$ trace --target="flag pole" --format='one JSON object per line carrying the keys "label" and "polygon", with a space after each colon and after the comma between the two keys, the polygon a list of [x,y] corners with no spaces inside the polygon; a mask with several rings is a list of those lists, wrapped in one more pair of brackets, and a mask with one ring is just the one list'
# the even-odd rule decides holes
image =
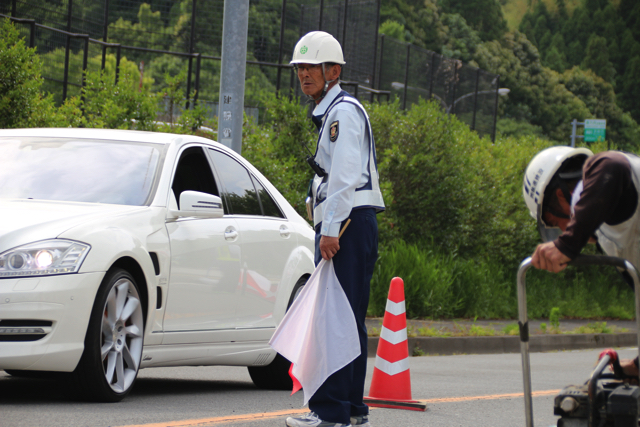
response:
{"label": "flag pole", "polygon": [[340,238],[344,232],[351,221],[351,219],[348,219],[343,227],[340,232],[338,238]]}

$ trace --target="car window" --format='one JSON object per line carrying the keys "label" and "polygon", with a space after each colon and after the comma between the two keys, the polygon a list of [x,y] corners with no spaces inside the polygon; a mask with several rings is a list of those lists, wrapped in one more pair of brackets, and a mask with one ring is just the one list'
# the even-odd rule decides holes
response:
{"label": "car window", "polygon": [[0,198],[16,198],[131,205],[140,206],[148,203],[160,164],[162,146],[155,144],[70,138],[14,137],[0,138]]}
{"label": "car window", "polygon": [[262,205],[265,216],[270,216],[280,218],[285,218],[282,212],[277,204],[266,190],[260,183],[260,182],[252,176],[254,184],[257,189],[259,196],[260,201]]}
{"label": "car window", "polygon": [[172,187],[176,200],[179,204],[180,196],[183,191],[196,191],[210,194],[220,196],[210,165],[203,150],[199,147],[192,147],[187,149],[181,154],[174,177]]}
{"label": "car window", "polygon": [[255,187],[248,171],[239,163],[231,157],[216,150],[210,149],[209,151],[213,159],[214,165],[224,185],[223,193],[233,214],[244,215],[262,215],[262,211]]}

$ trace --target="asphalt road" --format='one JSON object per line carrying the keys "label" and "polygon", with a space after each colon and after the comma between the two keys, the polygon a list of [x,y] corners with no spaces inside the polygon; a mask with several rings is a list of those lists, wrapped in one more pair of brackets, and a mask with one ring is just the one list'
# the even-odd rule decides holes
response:
{"label": "asphalt road", "polygon": [[[199,367],[195,368],[159,368],[142,370],[131,395],[122,402],[114,404],[93,404],[74,401],[66,385],[61,382],[14,378],[0,372],[0,427],[66,426],[132,426],[136,425],[202,427],[228,425],[240,427],[283,427],[286,414],[304,412],[301,392],[291,397],[287,391],[263,391],[254,387],[245,368],[233,367]],[[427,403],[427,412],[377,408],[371,408],[371,422],[376,427],[391,426],[395,427],[418,426],[441,427],[469,426],[480,427],[512,427],[525,425],[521,362],[520,354],[424,356],[410,358],[412,398]],[[558,390],[567,385],[583,383],[588,377],[600,351],[600,349],[531,354],[534,425],[546,427],[557,424],[552,409],[552,400]],[[621,357],[634,357],[636,349],[620,350]],[[371,380],[373,359],[369,358],[368,385]]]}

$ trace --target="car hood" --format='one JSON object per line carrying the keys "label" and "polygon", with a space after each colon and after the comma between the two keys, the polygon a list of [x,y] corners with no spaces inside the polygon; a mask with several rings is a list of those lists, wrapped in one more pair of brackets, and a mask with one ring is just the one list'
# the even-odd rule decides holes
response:
{"label": "car hood", "polygon": [[122,214],[144,209],[147,207],[73,202],[47,201],[21,200],[0,200],[0,253],[18,246],[36,241],[58,237],[62,233],[74,227],[105,216],[118,216]]}

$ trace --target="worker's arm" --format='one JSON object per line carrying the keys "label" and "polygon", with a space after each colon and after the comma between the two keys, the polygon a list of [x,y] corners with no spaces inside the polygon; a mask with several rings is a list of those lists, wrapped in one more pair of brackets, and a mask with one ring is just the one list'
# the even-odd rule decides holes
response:
{"label": "worker's arm", "polygon": [[604,223],[611,225],[619,224],[629,219],[636,210],[638,202],[638,195],[631,177],[631,167],[628,160],[621,152],[607,151],[598,154],[587,160],[584,169],[583,183],[584,187],[575,208],[575,212],[563,233],[555,242],[556,247],[564,254],[572,259],[580,253],[582,249],[594,235],[595,231]]}
{"label": "worker's arm", "polygon": [[624,373],[625,374],[629,376],[638,377],[639,373],[638,364],[637,365],[638,358],[634,359],[624,359],[620,360],[620,366],[621,366]]}

